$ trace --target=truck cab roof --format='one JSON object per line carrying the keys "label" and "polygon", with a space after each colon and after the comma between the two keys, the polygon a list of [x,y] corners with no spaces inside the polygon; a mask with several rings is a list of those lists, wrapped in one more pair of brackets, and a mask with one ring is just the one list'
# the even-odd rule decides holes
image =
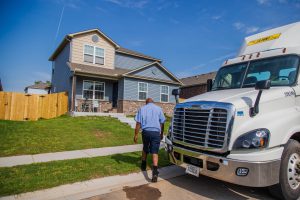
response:
{"label": "truck cab roof", "polygon": [[291,24],[272,29],[259,33],[249,36],[245,38],[242,45],[236,58],[229,59],[224,62],[223,66],[242,62],[246,62],[250,60],[254,60],[264,58],[289,54],[300,54],[300,22],[296,22]]}

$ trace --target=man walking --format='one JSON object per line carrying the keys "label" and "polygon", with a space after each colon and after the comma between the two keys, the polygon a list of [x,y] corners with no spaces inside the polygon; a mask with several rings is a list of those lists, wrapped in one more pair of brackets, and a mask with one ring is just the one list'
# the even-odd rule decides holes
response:
{"label": "man walking", "polygon": [[142,129],[142,136],[143,146],[142,159],[141,170],[145,172],[147,166],[146,162],[147,158],[147,154],[152,154],[153,165],[152,182],[157,182],[158,174],[158,153],[160,145],[160,142],[163,138],[163,134],[165,119],[162,109],[154,104],[152,98],[146,98],[146,105],[140,108],[135,117],[136,125],[134,138],[134,142],[137,143],[138,138],[139,130]]}

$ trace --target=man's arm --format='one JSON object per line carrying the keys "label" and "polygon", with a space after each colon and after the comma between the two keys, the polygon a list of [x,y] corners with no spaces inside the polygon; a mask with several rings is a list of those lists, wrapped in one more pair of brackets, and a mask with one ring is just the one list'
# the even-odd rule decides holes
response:
{"label": "man's arm", "polygon": [[134,139],[134,140],[135,145],[138,141],[138,136],[141,125],[139,122],[136,122],[135,132]]}
{"label": "man's arm", "polygon": [[164,124],[166,119],[162,110],[163,109],[160,109],[159,122],[160,120],[161,130],[161,141],[163,138],[164,128]]}

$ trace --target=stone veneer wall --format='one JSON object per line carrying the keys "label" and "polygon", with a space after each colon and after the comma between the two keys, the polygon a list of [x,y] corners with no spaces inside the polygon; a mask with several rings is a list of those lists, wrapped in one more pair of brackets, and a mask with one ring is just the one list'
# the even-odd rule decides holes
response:
{"label": "stone veneer wall", "polygon": [[[82,111],[82,106],[83,104],[87,104],[88,105],[90,109],[89,109],[85,112],[94,112],[92,108],[93,106],[93,101],[91,100],[78,99],[76,100],[78,105],[77,106],[77,107],[76,111],[78,112],[82,112],[83,110]],[[106,101],[98,101],[99,105],[99,106],[96,110],[95,112],[108,112],[112,110],[112,102]]]}
{"label": "stone veneer wall", "polygon": [[[145,103],[144,101],[137,101],[123,100],[119,100],[118,103],[118,113],[123,113],[127,115],[135,115],[139,108],[146,104]],[[175,104],[173,103],[165,103],[155,102],[156,105],[160,106],[163,110],[163,111],[167,116],[171,116],[173,115],[173,111]]]}

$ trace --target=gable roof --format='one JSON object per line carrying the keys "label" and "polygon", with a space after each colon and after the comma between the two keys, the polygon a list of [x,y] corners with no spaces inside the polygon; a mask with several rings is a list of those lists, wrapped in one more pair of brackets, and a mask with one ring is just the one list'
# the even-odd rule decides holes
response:
{"label": "gable roof", "polygon": [[68,62],[68,65],[73,72],[91,74],[99,75],[111,77],[118,77],[125,73],[129,71],[129,70],[119,68],[111,69],[110,69],[99,67],[87,65],[75,63],[72,63]]}
{"label": "gable roof", "polygon": [[49,61],[54,61],[55,59],[64,48],[74,37],[84,34],[89,33],[93,33],[93,32],[97,33],[106,39],[116,48],[116,52],[117,52],[129,55],[143,58],[155,61],[161,62],[161,60],[157,58],[152,57],[138,52],[124,48],[120,46],[109,37],[101,31],[98,29],[89,29],[91,30],[87,30],[79,32],[73,33],[66,35],[62,41],[56,49],[49,58]]}
{"label": "gable roof", "polygon": [[42,82],[32,85],[26,87],[25,90],[29,88],[32,89],[47,89],[52,88],[50,87],[52,86],[47,83]]}
{"label": "gable roof", "polygon": [[117,50],[116,48],[116,52],[122,53],[130,55],[144,58],[155,61],[160,62],[161,62],[161,59],[156,58],[143,54],[142,53],[131,50],[121,47],[120,46]]}
{"label": "gable roof", "polygon": [[181,86],[182,84],[182,82],[174,75],[169,71],[159,62],[154,62],[147,64],[139,68],[134,69],[128,72],[123,74],[123,76],[132,76],[134,72],[137,72],[152,66],[155,65],[159,67],[161,69],[176,82],[180,84]]}
{"label": "gable roof", "polygon": [[183,84],[183,87],[193,86],[197,85],[206,84],[208,79],[213,79],[216,75],[217,72],[209,72],[211,73],[202,74],[189,77],[182,78],[180,79]]}

